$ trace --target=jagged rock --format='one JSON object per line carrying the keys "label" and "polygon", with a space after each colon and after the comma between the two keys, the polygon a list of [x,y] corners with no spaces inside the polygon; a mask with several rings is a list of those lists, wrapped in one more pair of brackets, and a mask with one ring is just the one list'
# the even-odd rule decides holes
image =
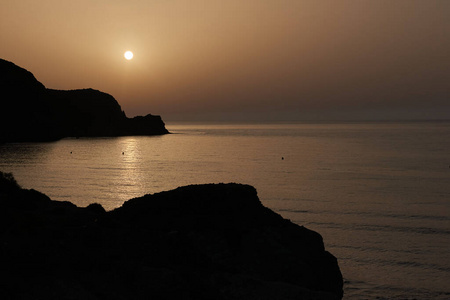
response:
{"label": "jagged rock", "polygon": [[42,141],[55,140],[65,137],[100,136],[149,135],[158,135],[168,133],[164,123],[160,117],[149,115],[142,117],[128,118],[122,110],[119,104],[111,95],[92,89],[88,89],[64,91],[48,89],[34,77],[32,73],[10,62],[0,59],[0,103],[2,107],[0,111],[0,142],[23,141]]}
{"label": "jagged rock", "polygon": [[53,201],[41,193],[16,187],[8,178],[0,174],[0,207],[1,267],[0,299],[266,299],[342,299],[343,280],[336,259],[324,249],[321,236],[317,233],[292,223],[261,204],[253,187],[239,184],[214,184],[190,186],[130,200],[119,208],[106,213],[98,203],[81,209],[70,203]]}

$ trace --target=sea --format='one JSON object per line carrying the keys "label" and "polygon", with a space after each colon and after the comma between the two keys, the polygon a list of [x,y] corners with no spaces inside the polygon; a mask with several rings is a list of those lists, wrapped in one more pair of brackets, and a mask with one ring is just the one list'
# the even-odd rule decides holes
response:
{"label": "sea", "polygon": [[344,279],[344,299],[450,299],[450,122],[345,122],[321,123],[231,124],[170,123],[166,126],[172,134],[151,137],[137,136],[109,138],[70,138],[48,143],[13,143],[0,145],[0,171],[11,172],[22,187],[41,191],[54,200],[69,201],[79,206],[99,203],[109,210],[119,207],[128,199],[192,184],[236,182],[255,186],[262,204],[295,223],[316,231],[322,235],[326,249],[337,257]]}

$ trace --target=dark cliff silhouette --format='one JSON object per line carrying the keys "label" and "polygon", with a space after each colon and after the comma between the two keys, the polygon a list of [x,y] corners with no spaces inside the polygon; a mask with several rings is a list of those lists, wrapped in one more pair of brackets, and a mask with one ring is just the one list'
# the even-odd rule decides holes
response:
{"label": "dark cliff silhouette", "polygon": [[12,176],[0,173],[0,260],[1,266],[0,299],[254,299],[342,299],[343,280],[336,259],[324,249],[322,238],[319,234],[286,220],[261,204],[253,187],[239,184],[213,184],[181,187],[175,190],[132,199],[116,210],[107,212],[97,203],[82,209],[68,202],[53,201],[38,191],[21,189]]}
{"label": "dark cliff silhouette", "polygon": [[145,135],[159,135],[168,133],[160,116],[147,115],[143,117],[127,118],[116,100],[110,95],[96,90],[90,89],[63,91],[48,89],[34,77],[32,73],[5,60],[0,59],[0,142],[29,141],[42,141],[55,140],[66,137]]}

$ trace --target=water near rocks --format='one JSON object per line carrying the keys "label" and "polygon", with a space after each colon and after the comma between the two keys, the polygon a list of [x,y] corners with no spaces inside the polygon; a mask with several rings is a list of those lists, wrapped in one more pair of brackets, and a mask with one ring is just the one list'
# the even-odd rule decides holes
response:
{"label": "water near rocks", "polygon": [[345,279],[345,299],[450,299],[450,162],[450,122],[413,122],[405,123],[274,124],[256,125],[236,125],[168,124],[167,128],[175,134],[153,137],[135,137],[67,139],[50,143],[0,144],[0,171],[13,172],[16,179],[23,187],[36,189],[56,200],[68,200],[82,207],[94,202],[100,203],[109,210],[119,206],[127,199],[191,184],[229,182],[247,183],[255,187],[263,204],[296,223],[317,231],[323,236],[326,248],[337,257]]}

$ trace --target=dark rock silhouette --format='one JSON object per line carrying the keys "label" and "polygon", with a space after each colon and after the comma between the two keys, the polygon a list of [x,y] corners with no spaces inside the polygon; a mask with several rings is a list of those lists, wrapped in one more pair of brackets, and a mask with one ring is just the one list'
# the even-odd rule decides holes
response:
{"label": "dark rock silhouette", "polygon": [[53,201],[37,191],[21,189],[11,176],[0,173],[0,204],[1,266],[0,299],[294,299],[342,299],[343,281],[336,259],[325,251],[321,236],[317,233],[292,223],[261,204],[253,187],[239,184],[213,184],[181,187],[173,190],[130,200],[118,209],[106,213],[100,204],[92,204],[82,209],[70,203]]}
{"label": "dark rock silhouette", "polygon": [[44,141],[55,140],[65,137],[144,135],[158,135],[168,133],[160,116],[147,115],[143,117],[127,118],[116,100],[110,95],[96,90],[90,89],[63,91],[48,89],[35,78],[32,73],[10,62],[0,59],[0,104],[2,108],[0,112],[0,142],[29,141]]}

